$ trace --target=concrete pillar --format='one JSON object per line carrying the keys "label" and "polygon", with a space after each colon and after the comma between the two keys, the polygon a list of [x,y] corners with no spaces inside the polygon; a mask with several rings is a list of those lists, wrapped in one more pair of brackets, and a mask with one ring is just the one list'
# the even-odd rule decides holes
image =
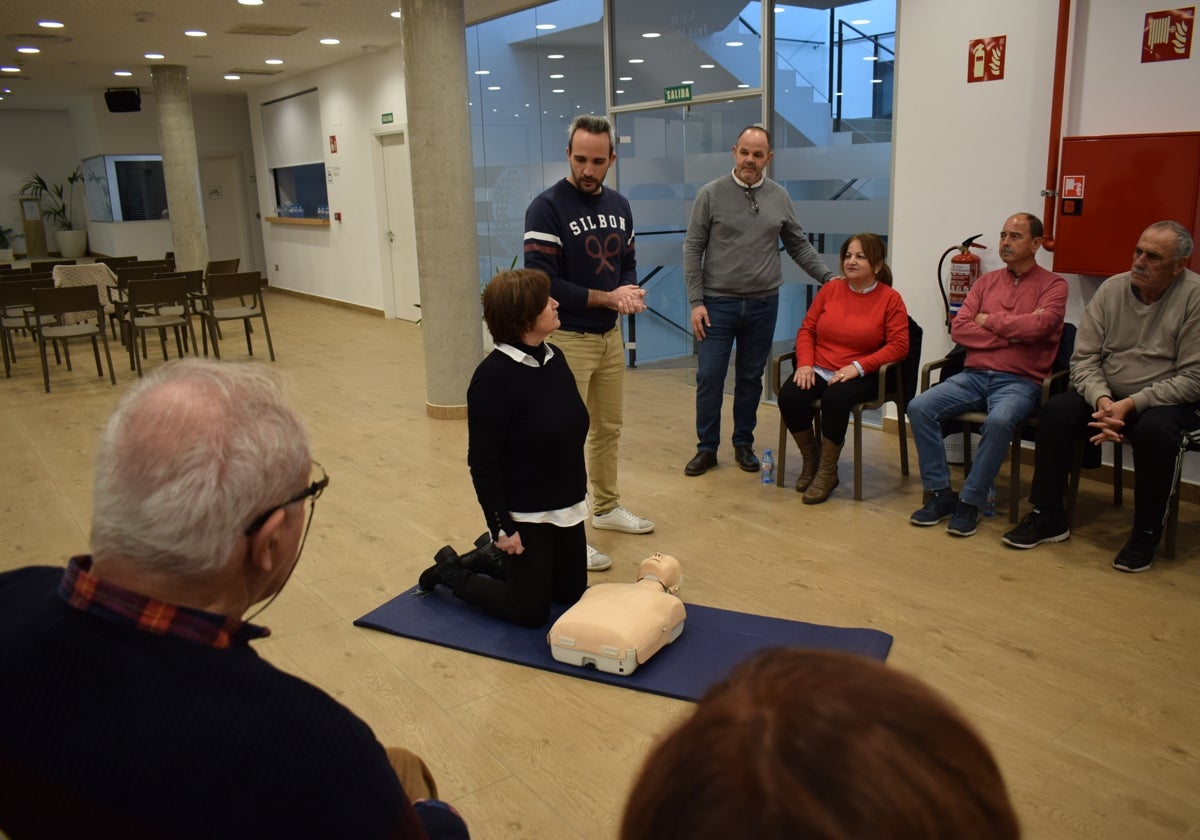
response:
{"label": "concrete pillar", "polygon": [[405,83],[426,378],[428,417],[453,420],[466,417],[466,391],[473,371],[483,354],[468,97],[464,10],[462,0],[401,0],[402,52],[405,69]]}
{"label": "concrete pillar", "polygon": [[177,65],[154,65],[151,70],[158,111],[158,128],[176,266],[178,270],[204,269],[209,259],[206,230],[200,193],[198,159],[186,67]]}

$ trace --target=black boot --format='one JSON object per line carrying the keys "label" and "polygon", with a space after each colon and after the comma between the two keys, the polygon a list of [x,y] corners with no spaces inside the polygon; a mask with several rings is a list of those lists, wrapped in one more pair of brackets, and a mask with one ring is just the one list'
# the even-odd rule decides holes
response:
{"label": "black boot", "polygon": [[445,585],[453,591],[471,573],[461,564],[461,559],[451,546],[445,545],[434,556],[435,564],[420,575],[418,589],[425,593],[431,592],[437,584]]}
{"label": "black boot", "polygon": [[469,571],[486,575],[494,579],[501,580],[505,579],[503,564],[504,553],[500,551],[491,538],[490,533],[485,532],[475,542],[475,549],[463,555],[459,559],[462,566]]}

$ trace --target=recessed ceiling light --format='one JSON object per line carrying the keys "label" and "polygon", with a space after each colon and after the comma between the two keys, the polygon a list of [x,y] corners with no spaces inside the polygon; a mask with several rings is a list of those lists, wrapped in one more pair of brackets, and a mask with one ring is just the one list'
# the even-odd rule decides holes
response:
{"label": "recessed ceiling light", "polygon": [[750,85],[748,84],[739,84],[736,86],[740,89],[745,89],[750,87]]}
{"label": "recessed ceiling light", "polygon": [[872,79],[871,82],[873,84],[878,84],[882,83],[882,79]]}
{"label": "recessed ceiling light", "polygon": [[564,78],[564,74],[551,74],[548,78],[555,79],[559,79]]}
{"label": "recessed ceiling light", "polygon": [[1,91],[5,94],[12,94],[12,90],[6,87]]}
{"label": "recessed ceiling light", "polygon": [[863,59],[865,61],[876,61],[879,59],[875,56],[864,56]]}
{"label": "recessed ceiling light", "polygon": [[642,37],[645,38],[652,39],[661,37],[661,33],[653,32],[647,32],[642,34]]}
{"label": "recessed ceiling light", "polygon": [[272,65],[281,65],[284,63],[282,59],[275,58],[265,59],[265,64]]}
{"label": "recessed ceiling light", "polygon": [[501,86],[495,85],[491,86],[488,86],[487,90],[492,91],[497,91],[501,90]]}
{"label": "recessed ceiling light", "polygon": [[851,24],[859,26],[866,25],[871,23],[871,19],[857,19],[849,21]]}
{"label": "recessed ceiling light", "polygon": [[730,41],[725,43],[725,46],[730,47],[740,47],[744,45],[744,43],[740,41]]}
{"label": "recessed ceiling light", "polygon": [[127,70],[117,70],[119,71],[114,71],[114,75],[120,77],[127,77],[132,76],[132,72]]}
{"label": "recessed ceiling light", "polygon": [[552,93],[558,94],[565,93],[565,89],[558,88],[560,89],[552,89]]}
{"label": "recessed ceiling light", "polygon": [[226,80],[230,80],[233,81],[242,79],[240,75],[234,74],[226,74],[222,77]]}
{"label": "recessed ceiling light", "polygon": [[836,96],[843,96],[843,92],[839,91],[834,94]]}
{"label": "recessed ceiling light", "polygon": [[617,94],[623,94],[626,92],[623,90],[619,89],[614,92]]}
{"label": "recessed ceiling light", "polygon": [[149,52],[143,56],[148,59],[155,60],[164,59],[166,55],[159,53],[153,52]]}
{"label": "recessed ceiling light", "polygon": [[784,13],[782,12],[786,11],[785,7],[776,5],[773,9],[774,13],[777,14]]}
{"label": "recessed ceiling light", "polygon": [[634,77],[628,76],[621,76],[620,78],[619,76],[619,81],[625,82],[626,81],[632,81]]}
{"label": "recessed ceiling light", "polygon": [[682,84],[687,85],[691,85],[695,83],[694,80],[683,80],[679,83]]}
{"label": "recessed ceiling light", "polygon": [[535,29],[544,31],[553,30],[558,27],[554,24],[545,23],[535,25]]}
{"label": "recessed ceiling light", "polygon": [[24,54],[36,54],[40,53],[40,49],[33,47],[26,46],[22,46],[17,48],[17,52]]}
{"label": "recessed ceiling light", "polygon": [[324,45],[336,45],[340,44],[340,40],[336,38],[323,38],[318,42]]}
{"label": "recessed ceiling light", "polygon": [[0,72],[16,73],[20,72],[20,68],[15,66],[0,66]]}
{"label": "recessed ceiling light", "polygon": [[553,60],[557,60],[562,59],[565,57],[563,54],[547,54],[547,59]]}
{"label": "recessed ceiling light", "polygon": [[393,10],[390,14],[391,17],[398,19],[401,17],[401,12],[398,10],[394,11]]}
{"label": "recessed ceiling light", "polygon": [[200,30],[185,30],[184,35],[191,37],[207,37],[207,32]]}
{"label": "recessed ceiling light", "polygon": [[644,63],[644,59],[638,58],[633,58],[628,60],[628,63],[637,64]]}
{"label": "recessed ceiling light", "polygon": [[482,69],[474,71],[474,75],[484,76],[490,74],[490,70]]}
{"label": "recessed ceiling light", "polygon": [[264,0],[238,0],[239,5],[255,6],[262,5]]}
{"label": "recessed ceiling light", "polygon": [[714,69],[716,65],[712,64],[702,64],[701,66],[700,64],[700,69]]}
{"label": "recessed ceiling light", "polygon": [[38,21],[38,25],[45,28],[61,28],[65,25],[60,22],[53,20],[41,20],[43,21]]}

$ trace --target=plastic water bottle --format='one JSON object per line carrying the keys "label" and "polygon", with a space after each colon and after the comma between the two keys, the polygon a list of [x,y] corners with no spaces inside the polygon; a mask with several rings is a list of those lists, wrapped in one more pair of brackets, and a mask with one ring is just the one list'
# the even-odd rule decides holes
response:
{"label": "plastic water bottle", "polygon": [[774,460],[772,450],[766,449],[761,460],[761,479],[763,484],[773,484]]}
{"label": "plastic water bottle", "polygon": [[982,511],[983,515],[987,517],[991,517],[995,516],[997,512],[996,505],[996,495],[994,481],[989,487]]}

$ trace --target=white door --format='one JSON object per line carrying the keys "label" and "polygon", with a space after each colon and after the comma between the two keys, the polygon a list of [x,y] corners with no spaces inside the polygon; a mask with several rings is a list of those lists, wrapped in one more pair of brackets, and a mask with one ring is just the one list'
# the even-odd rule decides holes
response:
{"label": "white door", "polygon": [[383,154],[383,160],[387,229],[384,233],[388,248],[388,258],[383,265],[384,279],[384,300],[394,300],[394,310],[390,314],[405,320],[416,321],[421,318],[419,281],[417,270],[415,219],[411,189],[411,169],[405,130],[379,136]]}
{"label": "white door", "polygon": [[255,270],[247,236],[247,216],[240,162],[235,156],[200,158],[199,163],[202,202],[207,232],[207,241],[210,260],[240,258],[239,271]]}

